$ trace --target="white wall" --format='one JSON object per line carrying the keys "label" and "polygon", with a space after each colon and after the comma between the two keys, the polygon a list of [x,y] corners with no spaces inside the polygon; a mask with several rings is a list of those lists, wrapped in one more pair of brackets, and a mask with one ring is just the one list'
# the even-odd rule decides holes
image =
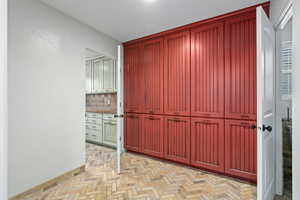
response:
{"label": "white wall", "polygon": [[0,3],[0,200],[7,200],[7,0],[1,0]]}
{"label": "white wall", "polygon": [[86,26],[35,0],[9,0],[9,41],[8,98],[9,102],[8,111],[9,152],[8,156],[9,162],[9,197],[13,196],[75,168],[79,167],[85,163],[85,129],[84,125],[85,103],[85,84],[84,49],[89,48],[110,56],[116,57],[118,42]]}
{"label": "white wall", "polygon": [[300,96],[300,56],[299,58],[300,52],[300,37],[299,39],[300,31],[300,0],[294,0],[293,3],[294,16],[293,17],[293,40],[294,44],[293,53],[294,58],[293,63],[293,100],[293,109],[294,107],[293,114],[293,179],[293,199],[296,200],[300,199],[300,170],[299,172],[300,166],[300,160],[298,156],[300,152]]}

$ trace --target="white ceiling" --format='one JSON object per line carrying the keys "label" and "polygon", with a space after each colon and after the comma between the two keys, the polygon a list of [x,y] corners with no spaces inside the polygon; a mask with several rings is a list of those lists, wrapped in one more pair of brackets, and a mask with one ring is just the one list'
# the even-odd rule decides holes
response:
{"label": "white ceiling", "polygon": [[151,34],[159,32],[215,16],[268,1],[269,0],[40,0],[49,5],[82,22],[91,26],[97,30],[102,32],[122,42],[134,39]]}

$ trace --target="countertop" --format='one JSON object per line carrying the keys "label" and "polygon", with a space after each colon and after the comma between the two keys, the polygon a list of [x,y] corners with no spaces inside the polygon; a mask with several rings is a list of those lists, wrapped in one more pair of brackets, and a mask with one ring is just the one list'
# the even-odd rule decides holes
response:
{"label": "countertop", "polygon": [[86,109],[86,112],[99,113],[114,114],[118,113],[117,112],[116,110],[109,110],[97,109],[90,108]]}

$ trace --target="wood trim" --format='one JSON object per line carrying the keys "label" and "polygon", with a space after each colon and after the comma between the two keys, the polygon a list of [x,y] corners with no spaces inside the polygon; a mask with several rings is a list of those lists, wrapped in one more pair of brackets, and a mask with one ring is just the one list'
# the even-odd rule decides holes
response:
{"label": "wood trim", "polygon": [[140,38],[128,41],[123,43],[124,46],[128,46],[133,44],[136,43],[158,37],[164,36],[175,32],[187,30],[200,25],[211,22],[219,20],[223,20],[226,18],[249,12],[252,12],[256,10],[256,7],[261,6],[267,11],[267,14],[269,14],[269,12],[270,2],[264,2],[266,3],[259,4],[246,8],[235,11],[225,14],[214,17],[196,22],[178,27],[161,32],[150,35]]}
{"label": "wood trim", "polygon": [[47,190],[57,185],[61,182],[70,178],[78,175],[81,173],[85,172],[85,165],[65,173],[62,175],[52,179],[46,182],[36,186],[24,192],[13,197],[9,198],[9,200],[19,200],[23,199],[28,195],[32,193],[38,192],[42,192]]}

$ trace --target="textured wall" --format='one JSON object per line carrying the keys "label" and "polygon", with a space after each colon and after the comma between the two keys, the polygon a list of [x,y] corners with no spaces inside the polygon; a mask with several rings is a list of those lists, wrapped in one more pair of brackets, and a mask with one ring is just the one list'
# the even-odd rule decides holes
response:
{"label": "textured wall", "polygon": [[9,0],[9,69],[8,73],[9,101],[8,111],[9,115],[8,129],[9,133],[9,196],[13,196],[30,188],[78,167],[85,163],[85,69],[84,56],[85,48],[89,48],[112,57],[116,57],[118,42],[105,35],[98,32],[47,6],[36,0]]}

